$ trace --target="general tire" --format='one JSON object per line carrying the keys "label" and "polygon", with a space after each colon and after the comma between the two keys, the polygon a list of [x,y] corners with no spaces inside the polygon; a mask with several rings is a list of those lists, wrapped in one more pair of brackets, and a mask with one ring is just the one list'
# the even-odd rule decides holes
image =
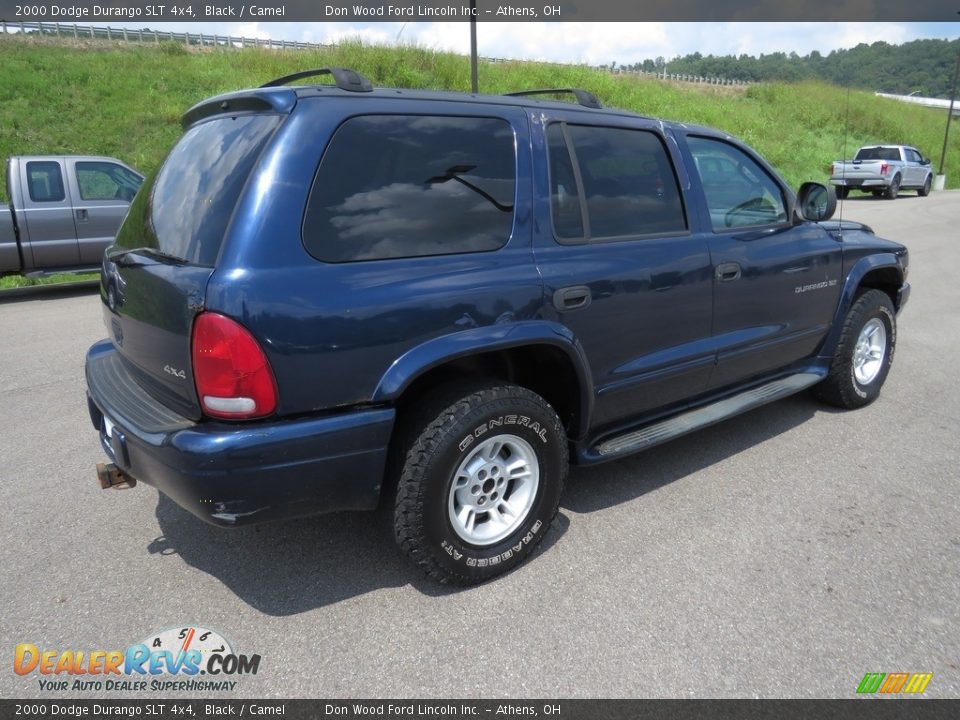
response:
{"label": "general tire", "polygon": [[874,401],[878,396],[892,364],[896,342],[896,321],[894,307],[888,295],[880,290],[871,289],[864,292],[854,302],[845,319],[840,338],[826,379],[812,389],[820,400],[842,408],[851,409],[862,407]]}
{"label": "general tire", "polygon": [[845,199],[849,196],[850,188],[847,186],[835,186],[836,196],[839,199]]}
{"label": "general tire", "polygon": [[918,191],[918,197],[925,197],[929,195],[931,188],[932,180],[931,175],[928,174],[926,178],[922,187]]}
{"label": "general tire", "polygon": [[441,583],[468,585],[483,582],[511,570],[526,559],[543,538],[555,516],[568,466],[567,436],[555,411],[542,397],[522,387],[500,383],[446,389],[401,421],[408,423],[408,438],[401,448],[402,469],[398,480],[394,513],[395,540],[416,565]]}

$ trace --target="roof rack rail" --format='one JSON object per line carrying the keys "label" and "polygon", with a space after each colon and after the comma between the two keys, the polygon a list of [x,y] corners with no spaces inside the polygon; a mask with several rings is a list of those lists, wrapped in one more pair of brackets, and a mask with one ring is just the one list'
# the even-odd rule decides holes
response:
{"label": "roof rack rail", "polygon": [[319,68],[301,71],[272,80],[259,87],[264,88],[282,86],[299,79],[320,75],[328,74],[332,76],[337,87],[343,90],[353,92],[372,92],[373,88],[368,79],[355,71],[345,68],[331,67],[329,68]]}
{"label": "roof rack rail", "polygon": [[572,94],[580,105],[585,107],[597,109],[602,109],[603,105],[599,99],[591,93],[585,90],[577,88],[558,88],[554,89],[543,89],[519,91],[504,94],[510,96],[525,96],[540,95],[563,94]]}

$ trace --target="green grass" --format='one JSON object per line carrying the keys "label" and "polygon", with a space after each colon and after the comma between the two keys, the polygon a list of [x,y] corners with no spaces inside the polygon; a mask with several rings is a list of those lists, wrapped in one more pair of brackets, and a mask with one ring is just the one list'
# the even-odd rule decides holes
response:
{"label": "green grass", "polygon": [[0,276],[0,290],[16,288],[30,287],[40,285],[67,284],[95,280],[99,277],[97,273],[60,273],[58,274],[49,275],[38,277],[27,277],[20,275],[12,275]]}
{"label": "green grass", "polygon": [[[179,116],[192,104],[213,94],[258,85],[275,77],[306,68],[336,65],[355,68],[377,85],[416,88],[469,90],[469,65],[467,57],[412,47],[389,48],[351,43],[324,51],[188,50],[179,44],[127,44],[2,36],[0,46],[0,155],[73,153],[115,155],[146,173],[154,171],[180,134]],[[514,62],[480,65],[479,86],[487,94],[541,87],[582,87],[597,94],[607,105],[653,116],[716,127],[739,137],[762,153],[795,188],[804,180],[826,180],[832,161],[848,157],[863,143],[909,143],[939,163],[946,114],[816,82],[752,85],[748,89],[671,84],[644,78],[613,75],[586,67]],[[960,185],[960,126],[953,130],[945,170],[949,185]]]}

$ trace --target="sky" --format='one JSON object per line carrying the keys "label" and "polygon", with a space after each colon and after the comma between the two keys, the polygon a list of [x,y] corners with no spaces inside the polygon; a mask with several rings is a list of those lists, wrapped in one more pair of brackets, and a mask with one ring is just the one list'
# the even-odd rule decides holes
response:
{"label": "sky", "polygon": [[[483,57],[538,60],[567,63],[608,64],[630,64],[661,56],[667,59],[696,52],[706,55],[758,55],[781,51],[806,55],[815,49],[824,55],[832,50],[880,41],[896,44],[924,38],[955,39],[960,37],[960,23],[875,23],[853,22],[807,23],[577,23],[497,22],[478,24],[478,53]],[[154,23],[155,29],[212,34],[293,40],[332,44],[347,39],[360,39],[366,43],[387,44],[405,43],[469,54],[469,26],[466,22],[356,23]]]}

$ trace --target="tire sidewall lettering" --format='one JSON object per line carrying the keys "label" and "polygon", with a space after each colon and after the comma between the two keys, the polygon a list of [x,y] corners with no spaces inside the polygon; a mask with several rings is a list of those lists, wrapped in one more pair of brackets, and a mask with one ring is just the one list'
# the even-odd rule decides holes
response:
{"label": "tire sidewall lettering", "polygon": [[475,568],[486,568],[506,563],[515,557],[519,557],[524,548],[532,542],[543,526],[543,522],[537,519],[526,534],[506,550],[493,556],[484,558],[467,555],[446,540],[441,541],[441,547],[447,555],[457,562],[462,562],[466,567]]}
{"label": "tire sidewall lettering", "polygon": [[510,414],[491,418],[475,427],[471,433],[463,437],[458,446],[460,452],[464,452],[478,439],[484,436],[496,428],[507,426],[525,427],[531,430],[544,444],[548,444],[548,437],[547,428],[543,424],[524,415]]}

